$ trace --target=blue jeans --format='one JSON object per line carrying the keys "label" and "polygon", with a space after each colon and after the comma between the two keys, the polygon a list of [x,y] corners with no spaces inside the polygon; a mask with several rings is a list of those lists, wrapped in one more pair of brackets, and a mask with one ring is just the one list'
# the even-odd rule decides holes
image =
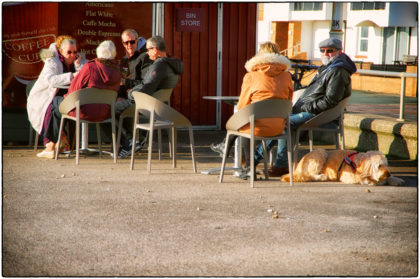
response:
{"label": "blue jeans", "polygon": [[[276,159],[274,165],[281,168],[288,168],[287,145],[286,139],[280,139],[276,141],[268,140],[267,143],[267,152],[271,150],[271,148],[275,146],[276,142],[278,145],[277,154]],[[290,123],[290,127],[292,131],[292,136],[297,128],[304,123],[316,115],[308,112],[302,112],[295,114],[291,113],[289,119]],[[255,156],[255,165],[263,160],[263,147],[261,143],[256,147]]]}

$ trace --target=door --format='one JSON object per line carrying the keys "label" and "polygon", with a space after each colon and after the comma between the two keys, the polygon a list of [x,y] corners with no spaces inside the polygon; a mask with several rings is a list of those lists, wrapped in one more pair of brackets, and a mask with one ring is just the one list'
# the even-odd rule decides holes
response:
{"label": "door", "polygon": [[[171,98],[171,105],[190,119],[194,126],[218,128],[224,128],[225,123],[233,112],[233,106],[221,103],[221,111],[217,110],[216,101],[204,100],[202,96],[214,96],[218,95],[239,96],[243,77],[246,72],[244,66],[246,61],[255,55],[256,45],[256,33],[257,3],[184,3],[165,3],[165,11],[164,35],[169,52],[184,62],[185,70]],[[201,13],[200,24],[203,24],[203,29],[199,31],[182,31],[177,24],[177,11],[189,8]]]}

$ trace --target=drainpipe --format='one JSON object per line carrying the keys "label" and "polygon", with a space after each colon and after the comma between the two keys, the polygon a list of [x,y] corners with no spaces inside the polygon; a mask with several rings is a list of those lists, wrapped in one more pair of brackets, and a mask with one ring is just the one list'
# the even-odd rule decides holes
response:
{"label": "drainpipe", "polygon": [[158,35],[164,37],[164,3],[153,3],[153,17],[152,22],[153,20],[152,32],[152,36],[156,36]]}
{"label": "drainpipe", "polygon": [[333,2],[332,5],[333,5],[332,12],[332,19],[330,33],[330,37],[332,38],[334,37],[340,39],[342,42],[343,40],[343,3],[339,2]]}

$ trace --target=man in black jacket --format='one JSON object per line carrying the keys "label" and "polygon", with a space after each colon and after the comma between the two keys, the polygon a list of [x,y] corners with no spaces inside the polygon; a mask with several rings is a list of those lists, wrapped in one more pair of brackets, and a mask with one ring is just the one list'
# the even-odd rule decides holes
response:
{"label": "man in black jacket", "polygon": [[[342,41],[336,38],[330,38],[323,41],[319,44],[321,55],[322,65],[308,86],[297,100],[293,106],[290,118],[291,131],[294,131],[301,125],[318,114],[335,106],[342,100],[351,95],[351,75],[357,71],[356,67],[352,60],[342,51]],[[287,148],[285,140],[278,140],[278,149],[275,163],[273,167],[269,172],[270,176],[280,176],[289,172],[288,167]],[[256,162],[261,161],[263,154],[262,146],[259,145],[255,154]],[[270,148],[275,145],[275,142],[267,142],[267,147]]]}
{"label": "man in black jacket", "polygon": [[121,59],[120,66],[128,75],[122,79],[122,83],[120,87],[119,94],[119,98],[127,98],[127,92],[137,85],[140,84],[143,78],[146,73],[148,68],[153,62],[149,57],[146,51],[146,40],[143,38],[138,36],[137,32],[133,29],[125,29],[121,34],[122,43],[126,51],[126,55]]}
{"label": "man in black jacket", "polygon": [[[155,36],[148,39],[146,43],[146,51],[149,57],[154,62],[148,69],[141,82],[132,88],[128,93],[128,99],[126,100],[118,101],[115,106],[117,118],[128,107],[134,104],[134,100],[132,96],[132,92],[136,91],[152,95],[151,94],[161,89],[174,88],[178,81],[178,75],[182,74],[184,70],[184,65],[182,61],[176,58],[168,57],[166,50],[166,44],[163,38],[159,36]],[[122,129],[121,140],[122,145],[119,152],[119,158],[124,158],[131,155],[132,145],[131,141],[132,135],[130,129]]]}

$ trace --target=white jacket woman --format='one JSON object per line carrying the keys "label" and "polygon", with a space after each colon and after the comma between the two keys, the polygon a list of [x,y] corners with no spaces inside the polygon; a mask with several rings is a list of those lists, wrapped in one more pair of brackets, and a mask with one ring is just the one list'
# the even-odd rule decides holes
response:
{"label": "white jacket woman", "polygon": [[59,58],[56,45],[55,43],[50,45],[48,50],[41,54],[41,57],[47,57],[43,68],[38,78],[29,94],[27,101],[27,111],[29,120],[33,128],[40,134],[42,130],[46,111],[52,101],[58,90],[57,87],[61,86],[70,85],[71,81],[73,78],[73,73],[70,72],[64,73],[63,65]]}

